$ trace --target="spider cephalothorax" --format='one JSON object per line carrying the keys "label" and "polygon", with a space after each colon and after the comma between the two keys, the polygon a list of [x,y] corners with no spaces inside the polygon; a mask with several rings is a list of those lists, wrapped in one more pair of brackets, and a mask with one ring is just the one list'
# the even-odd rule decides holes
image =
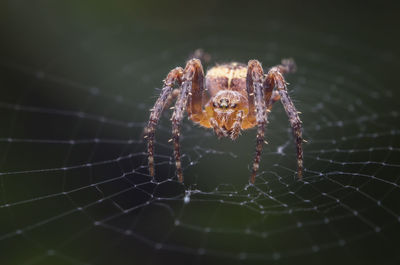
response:
{"label": "spider cephalothorax", "polygon": [[214,119],[216,123],[215,124],[211,124],[214,130],[218,137],[227,136],[229,135],[232,139],[236,139],[241,128],[241,120],[243,120],[243,117],[247,117],[248,111],[248,102],[247,98],[240,94],[239,92],[230,90],[221,90],[213,97],[209,101],[205,106],[205,112],[207,116],[207,120],[210,121]]}
{"label": "spider cephalothorax", "polygon": [[[206,128],[212,128],[218,137],[229,137],[235,140],[239,135],[241,130],[257,127],[256,155],[254,159],[252,173],[250,181],[254,183],[259,164],[264,137],[264,132],[267,121],[268,114],[276,101],[281,100],[293,129],[296,144],[297,154],[298,176],[302,177],[303,161],[301,122],[291,99],[288,94],[283,74],[294,71],[295,67],[294,61],[290,59],[283,60],[281,65],[270,68],[267,74],[264,74],[261,64],[256,60],[250,60],[247,65],[236,63],[218,65],[210,69],[205,76],[199,59],[192,59],[187,62],[185,69],[179,67],[172,70],[164,81],[164,86],[161,93],[152,110],[146,132],[146,137],[148,141],[148,158],[150,175],[154,177],[154,136],[157,123],[163,110],[169,103],[172,97],[177,97],[172,118],[172,128],[176,166],[178,178],[182,183],[183,179],[179,144],[180,126],[185,110],[192,121]],[[178,84],[179,88],[173,90],[174,83]]]}

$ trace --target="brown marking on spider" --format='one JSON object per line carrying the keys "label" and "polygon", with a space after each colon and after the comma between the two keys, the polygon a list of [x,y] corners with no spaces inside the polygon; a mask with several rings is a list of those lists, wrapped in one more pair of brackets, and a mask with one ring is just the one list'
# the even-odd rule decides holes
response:
{"label": "brown marking on spider", "polygon": [[[179,67],[172,70],[164,81],[164,85],[160,95],[151,111],[146,133],[146,138],[148,142],[148,162],[150,175],[154,178],[154,139],[156,126],[160,118],[161,112],[172,102],[173,98],[177,97],[172,118],[172,139],[174,146],[174,155],[176,163],[176,170],[179,181],[183,183],[183,176],[179,141],[181,124],[185,111],[193,122],[207,128],[212,128],[218,137],[230,137],[233,141],[239,136],[241,130],[257,127],[256,148],[256,153],[254,158],[250,182],[254,184],[261,157],[262,147],[265,142],[264,137],[264,132],[272,106],[276,101],[281,100],[292,128],[295,140],[297,153],[298,177],[302,177],[303,164],[302,135],[301,122],[297,111],[287,92],[287,83],[282,75],[296,71],[296,65],[292,59],[283,59],[281,65],[272,67],[265,75],[260,62],[256,60],[250,60],[247,65],[234,62],[215,66],[204,75],[203,67],[199,59],[194,58],[187,62],[185,69]],[[180,89],[173,89],[175,82]]]}

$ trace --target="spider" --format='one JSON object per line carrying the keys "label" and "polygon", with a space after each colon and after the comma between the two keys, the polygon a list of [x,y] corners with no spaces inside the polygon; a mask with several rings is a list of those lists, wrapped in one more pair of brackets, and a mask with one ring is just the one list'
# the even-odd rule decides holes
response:
{"label": "spider", "polygon": [[[205,76],[200,59],[192,58],[186,64],[185,69],[178,67],[170,71],[166,78],[160,95],[151,111],[145,137],[147,141],[149,173],[154,178],[154,139],[156,127],[162,112],[171,102],[173,98],[176,98],[172,120],[172,139],[174,146],[174,155],[176,166],[176,173],[180,182],[183,182],[183,175],[180,148],[180,127],[185,111],[193,122],[207,128],[212,128],[218,138],[228,137],[234,140],[240,135],[241,130],[249,129],[257,126],[256,150],[249,182],[254,183],[260,161],[263,144],[265,127],[268,122],[268,115],[274,103],[280,100],[288,116],[293,131],[297,152],[297,175],[301,179],[303,167],[302,132],[299,114],[287,92],[287,83],[282,75],[296,71],[296,65],[292,59],[284,59],[281,64],[271,68],[265,75],[261,63],[256,60],[250,60],[247,65],[235,62],[213,66]],[[176,83],[178,88],[172,89]]]}

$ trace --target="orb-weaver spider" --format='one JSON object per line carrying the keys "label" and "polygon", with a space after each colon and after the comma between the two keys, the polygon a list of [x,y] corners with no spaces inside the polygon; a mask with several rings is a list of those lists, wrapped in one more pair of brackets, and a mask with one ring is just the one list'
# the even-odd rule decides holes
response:
{"label": "orb-weaver spider", "polygon": [[[262,148],[264,141],[264,132],[269,112],[276,101],[281,100],[293,130],[297,152],[297,174],[301,179],[303,167],[302,134],[301,123],[298,112],[288,94],[287,84],[282,74],[296,71],[296,65],[292,59],[282,60],[282,64],[272,67],[265,75],[260,62],[256,60],[250,60],[247,65],[234,62],[215,66],[204,75],[203,67],[199,59],[194,58],[187,62],[185,69],[178,67],[170,71],[166,78],[160,95],[151,111],[145,137],[148,141],[148,160],[150,176],[154,177],[154,139],[156,126],[165,107],[173,97],[177,97],[172,118],[172,140],[174,144],[174,154],[176,165],[176,170],[179,181],[183,183],[183,176],[179,140],[181,123],[185,110],[193,122],[207,128],[212,128],[218,137],[229,137],[233,140],[239,136],[240,131],[257,126],[256,153],[254,158],[250,182],[254,183],[260,160]],[[175,82],[179,88],[173,89]]]}

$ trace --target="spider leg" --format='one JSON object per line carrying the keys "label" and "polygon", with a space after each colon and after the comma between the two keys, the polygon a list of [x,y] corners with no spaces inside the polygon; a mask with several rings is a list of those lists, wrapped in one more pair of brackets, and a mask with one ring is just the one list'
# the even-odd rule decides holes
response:
{"label": "spider leg", "polygon": [[[275,82],[273,78],[265,78],[264,85],[269,90],[267,91],[271,92],[270,97],[267,97],[268,93],[266,93],[266,99],[268,103],[267,108],[269,110],[271,110],[274,103],[280,100],[280,96],[278,91],[272,91],[275,86]],[[296,64],[292,58],[288,58],[286,59],[282,59],[281,64],[274,67],[272,68],[277,68],[281,74],[284,74],[296,72],[297,68]]]}
{"label": "spider leg", "polygon": [[182,80],[182,88],[179,96],[176,102],[173,115],[172,116],[172,130],[174,146],[174,153],[176,165],[176,170],[179,181],[183,183],[183,175],[181,161],[180,146],[179,142],[180,132],[180,127],[186,107],[187,107],[188,99],[194,95],[193,87],[201,87],[199,80],[203,78],[199,78],[203,73],[202,66],[200,60],[196,59],[193,59],[188,61],[184,70]]}
{"label": "spider leg", "polygon": [[296,64],[292,58],[281,59],[281,65],[275,66],[280,69],[279,70],[281,74],[292,73],[296,72],[297,68]]}
{"label": "spider leg", "polygon": [[233,127],[231,132],[230,137],[233,141],[234,140],[239,136],[241,128],[241,126],[243,118],[243,111],[239,111],[236,117],[235,123],[234,121],[232,128]]}
{"label": "spider leg", "polygon": [[[208,121],[208,117],[203,109],[206,101],[208,101],[208,97],[206,93],[204,78],[204,73],[203,68],[199,59],[193,59],[188,62],[192,62],[194,68],[195,68],[192,80],[192,86],[189,94],[187,106],[187,112],[189,117],[192,121],[197,123],[204,122]],[[207,126],[210,127],[212,126]]]}
{"label": "spider leg", "polygon": [[[164,107],[164,109],[166,109],[170,107],[175,99],[179,96],[180,92],[180,87],[178,88],[173,89],[171,93],[169,95],[167,99],[167,101]],[[172,108],[174,108],[173,106]]]}
{"label": "spider leg", "polygon": [[[254,184],[256,173],[259,167],[259,163],[261,158],[261,154],[264,141],[264,136],[265,126],[267,122],[267,113],[265,97],[265,87],[263,83],[264,73],[261,64],[256,60],[250,60],[248,63],[247,77],[246,79],[247,87],[247,91],[250,92],[249,97],[249,105],[253,103],[255,107],[257,126],[256,151],[254,159],[251,178],[250,177],[250,182]],[[267,91],[268,94],[272,92]],[[253,93],[253,95],[250,94]]]}
{"label": "spider leg", "polygon": [[209,63],[211,60],[211,55],[203,50],[204,49],[198,48],[200,49],[197,49],[190,55],[188,59],[198,59],[206,63]]}
{"label": "spider leg", "polygon": [[180,85],[183,72],[183,69],[180,67],[174,68],[176,69],[171,70],[164,81],[164,85],[160,95],[151,111],[149,121],[145,133],[145,138],[147,138],[148,161],[149,169],[150,176],[154,177],[154,144],[155,130],[158,122],[160,118],[162,112],[165,108],[169,100],[171,100],[171,95],[173,88],[174,83],[178,82]]}
{"label": "spider leg", "polygon": [[215,133],[219,139],[223,137],[227,136],[227,132],[219,127],[218,122],[214,119],[216,118],[211,117],[210,119],[209,117],[209,121]]}
{"label": "spider leg", "polygon": [[[248,100],[249,112],[248,116],[255,116],[255,110],[254,106],[255,104],[255,98],[254,87],[253,83],[252,74],[249,67],[248,67],[246,79],[246,87],[248,96]],[[250,66],[250,62],[249,61],[248,66]]]}
{"label": "spider leg", "polygon": [[278,91],[273,91],[272,95],[268,102],[267,109],[268,109],[267,111],[272,109],[273,104],[278,101],[279,101],[281,97],[280,96]]}
{"label": "spider leg", "polygon": [[297,162],[298,168],[297,173],[299,178],[302,178],[303,165],[302,134],[301,121],[299,117],[299,113],[296,109],[291,99],[288,94],[287,89],[287,84],[282,74],[280,65],[279,67],[274,67],[270,69],[267,75],[267,79],[274,82],[278,90],[280,97],[280,99],[289,118],[289,121],[293,130],[296,145],[297,155]]}

